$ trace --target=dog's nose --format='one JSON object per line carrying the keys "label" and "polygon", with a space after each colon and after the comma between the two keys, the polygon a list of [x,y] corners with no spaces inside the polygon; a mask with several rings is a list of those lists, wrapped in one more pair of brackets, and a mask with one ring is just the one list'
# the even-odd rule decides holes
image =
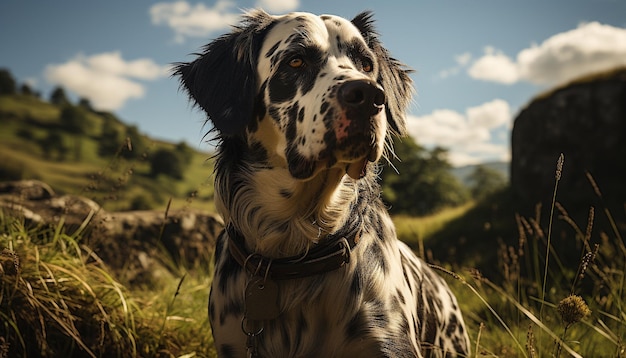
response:
{"label": "dog's nose", "polygon": [[351,80],[343,83],[339,89],[338,93],[338,97],[341,104],[348,107],[353,108],[367,115],[373,115],[379,112],[382,108],[385,102],[385,95],[383,90],[380,85],[372,81],[364,80]]}

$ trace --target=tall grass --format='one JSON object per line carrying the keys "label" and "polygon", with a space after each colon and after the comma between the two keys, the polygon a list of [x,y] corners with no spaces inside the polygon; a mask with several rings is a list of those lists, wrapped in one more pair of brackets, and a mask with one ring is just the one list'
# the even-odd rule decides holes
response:
{"label": "tall grass", "polygon": [[[515,219],[519,235],[516,245],[500,244],[498,258],[503,281],[495,283],[481,274],[478,270],[472,270],[466,275],[460,275],[444,270],[457,279],[453,284],[475,338],[476,355],[504,357],[558,357],[567,356],[582,357],[626,357],[626,318],[624,288],[626,269],[626,250],[622,235],[609,209],[605,207],[600,208],[610,224],[610,230],[597,230],[598,234],[592,236],[595,219],[595,208],[590,207],[587,220],[581,228],[558,201],[557,189],[563,162],[562,156],[558,162],[554,194],[547,229],[540,221],[540,209],[535,218],[527,218],[516,215]],[[571,235],[570,239],[558,241],[571,247],[554,247],[553,219],[562,221],[569,226]],[[572,252],[572,248],[580,248],[580,254],[577,264],[573,264],[564,252]],[[592,177],[587,175],[600,200],[602,196]]]}
{"label": "tall grass", "polygon": [[204,269],[189,273],[186,280],[166,280],[163,285],[153,289],[126,287],[115,278],[115,273],[108,269],[95,253],[81,243],[81,236],[67,233],[62,222],[54,227],[27,227],[21,219],[4,213],[0,213],[0,352],[0,357],[163,357],[186,356],[208,357],[214,354],[205,312],[210,277]]}

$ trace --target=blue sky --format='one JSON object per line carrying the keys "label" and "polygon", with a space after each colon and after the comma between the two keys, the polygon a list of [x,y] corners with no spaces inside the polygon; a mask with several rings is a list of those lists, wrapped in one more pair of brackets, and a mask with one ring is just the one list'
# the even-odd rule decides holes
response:
{"label": "blue sky", "polygon": [[168,76],[168,64],[193,59],[190,55],[212,39],[228,30],[228,25],[237,21],[241,9],[261,7],[272,13],[299,11],[334,14],[350,18],[362,10],[373,10],[382,41],[392,54],[415,70],[413,76],[417,92],[408,120],[411,135],[420,143],[429,147],[437,145],[450,148],[449,159],[455,166],[510,158],[509,141],[513,118],[534,95],[587,73],[626,64],[626,0],[550,0],[382,1],[276,0],[214,1],[61,1],[5,0],[0,3],[0,67],[8,68],[20,83],[29,83],[46,98],[55,86],[62,85],[75,101],[79,97],[89,98],[95,107],[115,112],[124,121],[138,125],[143,132],[157,138],[177,142],[182,140],[203,151],[211,148],[202,140],[204,115],[191,107],[175,80]]}

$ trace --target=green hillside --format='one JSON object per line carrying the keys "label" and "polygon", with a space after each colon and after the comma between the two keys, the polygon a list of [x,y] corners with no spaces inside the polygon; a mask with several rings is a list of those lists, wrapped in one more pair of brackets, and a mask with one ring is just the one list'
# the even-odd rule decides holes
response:
{"label": "green hillside", "polygon": [[213,188],[210,180],[212,169],[211,155],[194,150],[184,143],[169,143],[152,139],[140,133],[137,127],[127,125],[111,113],[94,111],[88,104],[75,105],[68,103],[56,105],[29,94],[0,94],[0,180],[39,179],[49,184],[59,193],[78,194],[91,198],[108,210],[122,210],[164,208],[171,198],[173,207],[190,206],[212,211]]}

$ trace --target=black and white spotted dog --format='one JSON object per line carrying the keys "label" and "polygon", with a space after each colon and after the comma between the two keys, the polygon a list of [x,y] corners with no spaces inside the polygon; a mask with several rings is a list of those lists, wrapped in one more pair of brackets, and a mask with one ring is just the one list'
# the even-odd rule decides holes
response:
{"label": "black and white spotted dog", "polygon": [[186,90],[213,123],[219,143],[215,167],[215,203],[227,227],[218,239],[215,256],[215,272],[208,310],[219,357],[388,357],[463,356],[469,355],[469,339],[457,302],[445,282],[396,238],[394,226],[381,201],[375,162],[391,154],[391,136],[405,134],[405,109],[413,92],[407,69],[383,48],[373,27],[372,13],[363,12],[350,21],[334,16],[298,13],[276,16],[252,10],[233,31],[208,44],[193,62],[177,64],[176,72]]}

